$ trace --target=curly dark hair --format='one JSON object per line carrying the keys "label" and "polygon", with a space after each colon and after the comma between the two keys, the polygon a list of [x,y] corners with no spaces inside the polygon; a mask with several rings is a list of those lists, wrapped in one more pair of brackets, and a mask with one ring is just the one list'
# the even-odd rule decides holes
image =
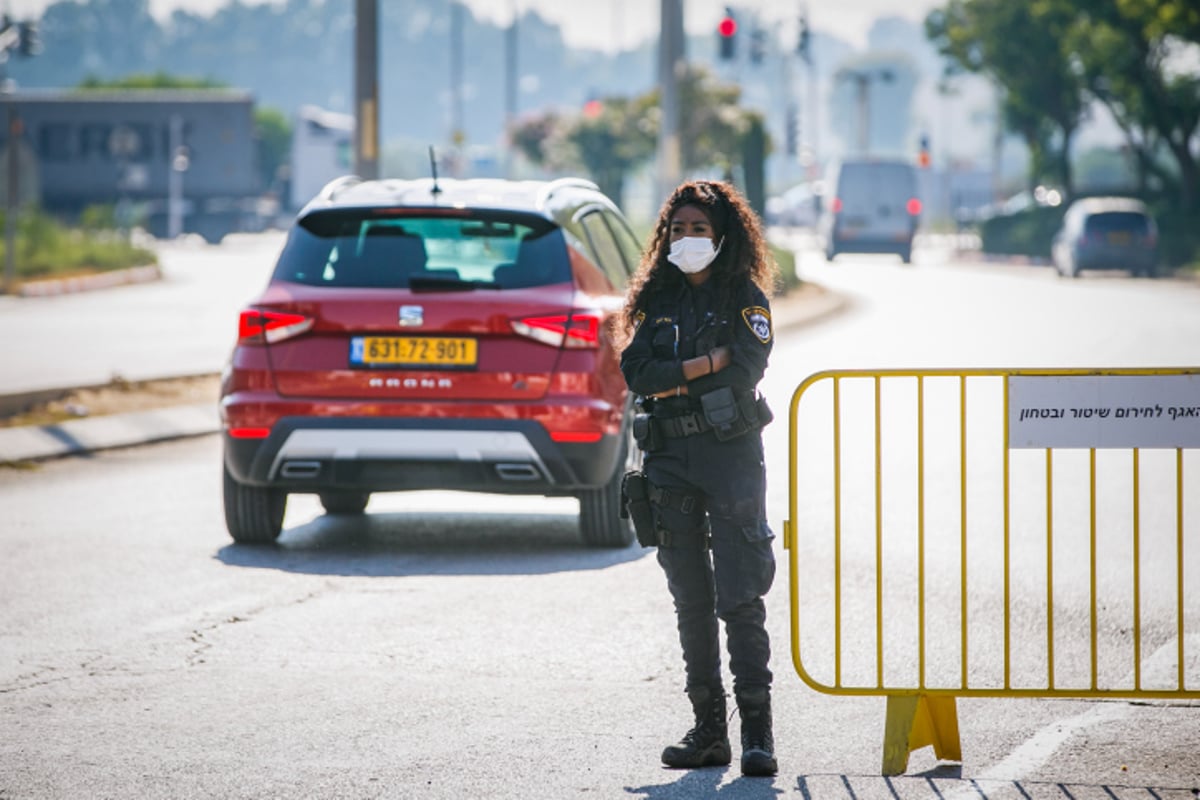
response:
{"label": "curly dark hair", "polygon": [[644,252],[638,269],[628,285],[625,305],[617,326],[617,337],[623,346],[632,335],[636,315],[645,297],[654,292],[680,285],[685,279],[684,274],[666,259],[670,249],[670,226],[672,218],[681,207],[690,205],[698,207],[710,221],[717,242],[721,242],[720,251],[712,266],[713,270],[710,280],[714,281],[717,294],[732,306],[740,301],[749,283],[753,283],[770,298],[779,280],[778,268],[769,250],[759,219],[742,194],[728,182],[699,180],[686,182],[677,187],[661,208],[648,248]]}

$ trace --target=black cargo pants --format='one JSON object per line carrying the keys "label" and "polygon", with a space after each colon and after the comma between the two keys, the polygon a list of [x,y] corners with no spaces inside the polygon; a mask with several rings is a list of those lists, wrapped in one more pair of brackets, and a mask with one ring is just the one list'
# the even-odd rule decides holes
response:
{"label": "black cargo pants", "polygon": [[[703,503],[689,514],[673,504],[654,507],[661,527],[671,534],[669,544],[659,545],[657,556],[673,596],[688,688],[722,687],[718,619],[724,622],[735,691],[771,684],[769,665],[770,649],[763,598],[773,582],[775,566],[771,531],[765,518],[765,471],[760,433],[752,432],[722,443],[710,432],[666,440],[660,448],[646,454],[643,468],[650,482],[660,489],[689,491],[703,496]],[[704,545],[705,512],[711,532],[711,550]]]}

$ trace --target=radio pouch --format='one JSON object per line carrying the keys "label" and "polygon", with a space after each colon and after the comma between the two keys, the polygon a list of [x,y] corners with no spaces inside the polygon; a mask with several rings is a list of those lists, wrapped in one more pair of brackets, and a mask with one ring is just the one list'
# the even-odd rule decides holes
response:
{"label": "radio pouch", "polygon": [[652,417],[649,413],[640,412],[634,415],[632,432],[637,446],[645,452],[650,452],[659,448],[661,444],[661,437]]}
{"label": "radio pouch", "polygon": [[650,547],[658,545],[657,529],[650,501],[650,484],[644,473],[637,471],[629,471],[624,474],[621,486],[621,517],[632,520],[638,542],[644,547]]}
{"label": "radio pouch", "polygon": [[742,414],[732,387],[722,387],[705,393],[700,399],[705,420],[712,426],[714,433],[719,441],[727,441],[748,432],[751,428],[750,421]]}

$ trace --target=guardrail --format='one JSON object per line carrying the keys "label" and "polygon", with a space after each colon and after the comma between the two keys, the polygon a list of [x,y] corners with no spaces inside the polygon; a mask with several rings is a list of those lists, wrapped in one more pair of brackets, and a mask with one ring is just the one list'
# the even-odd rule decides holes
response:
{"label": "guardrail", "polygon": [[973,370],[838,370],[812,374],[793,393],[789,423],[789,516],[784,525],[784,543],[789,552],[792,654],[800,679],[817,691],[838,695],[875,695],[887,697],[882,769],[886,776],[905,772],[911,751],[931,744],[939,759],[962,760],[956,708],[957,697],[1200,698],[1200,633],[1188,648],[1187,621],[1200,626],[1200,604],[1189,605],[1185,573],[1194,585],[1200,570],[1200,528],[1194,507],[1200,500],[1200,368],[1177,369]]}

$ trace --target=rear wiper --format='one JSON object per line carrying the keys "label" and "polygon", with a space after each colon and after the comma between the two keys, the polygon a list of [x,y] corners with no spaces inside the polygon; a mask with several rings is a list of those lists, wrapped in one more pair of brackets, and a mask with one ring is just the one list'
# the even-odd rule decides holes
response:
{"label": "rear wiper", "polygon": [[501,285],[493,281],[473,280],[465,280],[457,278],[445,277],[414,276],[409,279],[409,289],[415,292],[430,291],[470,291],[476,289],[502,289]]}

